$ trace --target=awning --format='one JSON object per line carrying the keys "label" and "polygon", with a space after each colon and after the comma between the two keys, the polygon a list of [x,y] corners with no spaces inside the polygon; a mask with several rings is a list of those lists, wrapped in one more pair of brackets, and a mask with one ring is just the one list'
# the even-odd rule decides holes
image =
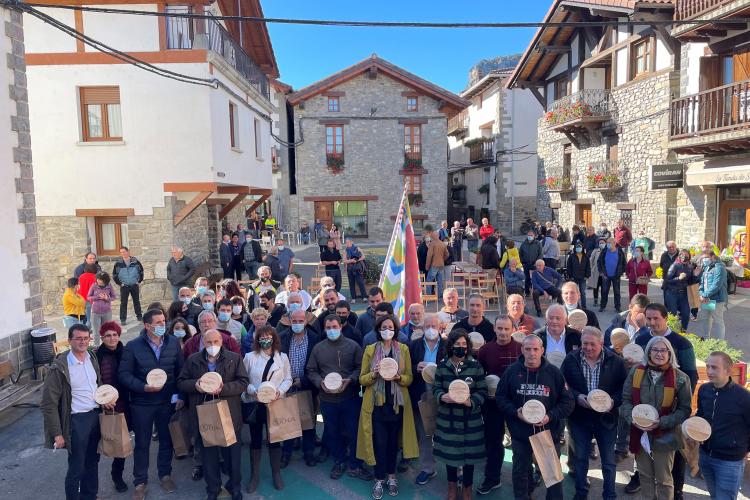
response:
{"label": "awning", "polygon": [[738,166],[710,168],[706,168],[701,166],[691,167],[686,171],[685,181],[688,186],[715,185],[738,184],[750,184],[750,165],[742,165]]}

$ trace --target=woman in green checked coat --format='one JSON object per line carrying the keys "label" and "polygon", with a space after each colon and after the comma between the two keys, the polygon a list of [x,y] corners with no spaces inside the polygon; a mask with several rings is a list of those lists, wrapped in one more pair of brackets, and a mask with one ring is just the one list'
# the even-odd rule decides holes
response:
{"label": "woman in green checked coat", "polygon": [[[436,429],[433,440],[435,459],[446,464],[448,483],[448,500],[456,500],[458,467],[463,467],[463,483],[464,499],[471,498],[474,464],[483,463],[485,458],[484,425],[480,408],[487,396],[487,389],[484,369],[478,361],[471,357],[471,342],[467,331],[463,329],[452,330],[446,342],[446,358],[438,364],[433,387],[433,393],[438,402]],[[470,387],[470,398],[464,403],[455,403],[448,392],[449,386],[456,378],[465,381]]]}

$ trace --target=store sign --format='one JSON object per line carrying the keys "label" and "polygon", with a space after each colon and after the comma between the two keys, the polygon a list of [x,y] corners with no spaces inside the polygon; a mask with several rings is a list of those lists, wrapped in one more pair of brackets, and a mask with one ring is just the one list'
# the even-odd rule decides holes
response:
{"label": "store sign", "polygon": [[681,188],[684,186],[684,164],[665,164],[661,165],[652,165],[650,177],[652,190],[660,189]]}

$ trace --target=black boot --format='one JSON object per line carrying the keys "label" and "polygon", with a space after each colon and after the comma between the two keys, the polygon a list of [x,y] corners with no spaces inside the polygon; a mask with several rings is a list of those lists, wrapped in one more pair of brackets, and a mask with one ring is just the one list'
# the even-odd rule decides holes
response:
{"label": "black boot", "polygon": [[128,486],[127,485],[123,480],[121,472],[118,476],[118,474],[112,474],[112,478],[116,492],[122,493],[128,490]]}
{"label": "black boot", "polygon": [[631,478],[630,482],[626,485],[625,490],[626,493],[631,494],[637,493],[641,489],[639,473],[637,470]]}

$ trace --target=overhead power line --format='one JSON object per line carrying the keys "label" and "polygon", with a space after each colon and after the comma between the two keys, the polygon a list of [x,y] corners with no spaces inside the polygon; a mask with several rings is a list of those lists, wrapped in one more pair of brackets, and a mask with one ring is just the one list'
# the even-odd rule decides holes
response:
{"label": "overhead power line", "polygon": [[[259,23],[349,27],[402,28],[465,29],[489,28],[493,29],[559,27],[598,27],[621,26],[670,26],[689,25],[697,27],[715,22],[715,20],[702,19],[682,20],[626,20],[612,19],[592,21],[534,22],[465,22],[461,23],[364,21],[308,19],[277,18],[225,15],[211,15],[213,19]],[[0,4],[8,6],[24,5],[39,8],[62,9],[110,14],[199,19],[205,19],[205,15],[198,13],[174,12],[155,12],[75,5],[66,5],[48,4],[31,2],[27,3],[16,0],[0,0]],[[743,25],[750,22],[750,18],[723,19],[721,24],[732,24]]]}

